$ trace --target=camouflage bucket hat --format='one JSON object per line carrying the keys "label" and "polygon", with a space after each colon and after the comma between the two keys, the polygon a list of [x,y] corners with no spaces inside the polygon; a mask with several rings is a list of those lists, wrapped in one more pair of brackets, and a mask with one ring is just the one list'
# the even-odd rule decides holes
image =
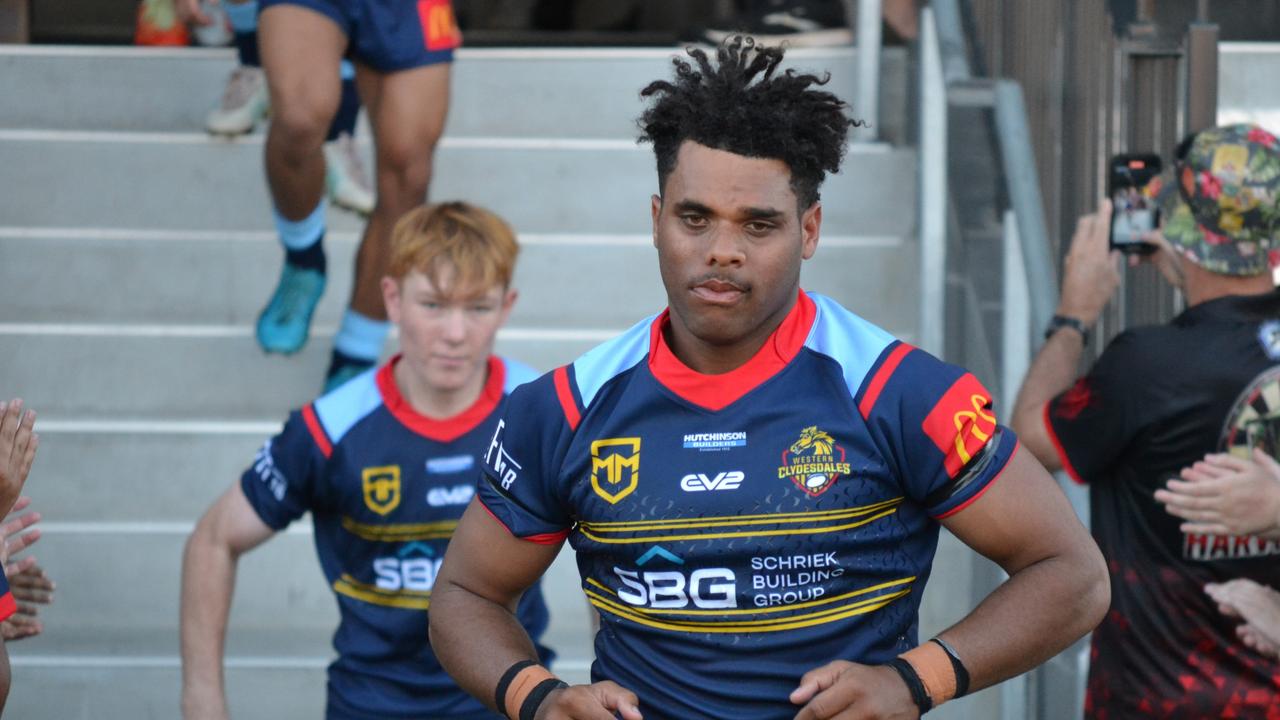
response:
{"label": "camouflage bucket hat", "polygon": [[1274,135],[1256,125],[1240,124],[1204,130],[1194,136],[1174,165],[1174,175],[1160,193],[1165,217],[1163,236],[1191,261],[1212,272],[1236,276],[1256,275],[1268,271],[1272,257],[1280,259],[1280,143]]}

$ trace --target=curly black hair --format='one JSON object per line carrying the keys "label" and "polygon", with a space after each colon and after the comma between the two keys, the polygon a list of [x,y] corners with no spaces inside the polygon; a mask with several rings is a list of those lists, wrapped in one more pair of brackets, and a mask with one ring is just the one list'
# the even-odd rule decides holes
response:
{"label": "curly black hair", "polygon": [[791,171],[791,186],[803,210],[817,201],[825,172],[837,172],[845,152],[848,127],[862,124],[845,116],[847,105],[832,93],[813,88],[829,82],[830,75],[799,74],[790,69],[775,75],[785,53],[781,48],[760,46],[750,37],[736,36],[725,40],[717,49],[715,68],[704,50],[690,47],[687,52],[697,66],[682,58],[673,59],[676,77],[673,82],[658,79],[641,90],[641,97],[657,99],[640,115],[641,142],[653,142],[661,188],[674,167],[679,148],[685,140],[748,157],[782,160]]}

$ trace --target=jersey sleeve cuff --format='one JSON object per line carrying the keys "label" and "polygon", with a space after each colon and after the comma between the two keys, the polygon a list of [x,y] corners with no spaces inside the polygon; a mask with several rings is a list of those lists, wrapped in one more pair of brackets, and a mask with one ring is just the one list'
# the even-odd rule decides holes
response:
{"label": "jersey sleeve cuff", "polygon": [[1062,468],[1072,480],[1078,484],[1085,485],[1086,481],[1076,470],[1069,457],[1065,447],[1062,443],[1053,425],[1050,413],[1052,401],[1045,403],[1042,418],[1046,434],[1060,462]]}
{"label": "jersey sleeve cuff", "polygon": [[501,499],[488,498],[484,492],[477,494],[481,507],[511,535],[519,539],[543,545],[558,545],[566,539],[570,532],[570,528],[555,528],[539,522],[540,527],[528,528],[528,532],[519,532],[527,529],[514,519],[503,519],[511,517],[510,505]]}
{"label": "jersey sleeve cuff", "polygon": [[997,455],[984,471],[982,477],[971,483],[960,492],[941,503],[928,509],[929,515],[936,520],[942,520],[957,514],[977,501],[994,483],[1000,477],[1021,444],[1011,431],[1004,429],[999,438],[999,445],[991,450]]}
{"label": "jersey sleeve cuff", "polygon": [[280,531],[286,528],[290,523],[291,519],[275,517],[263,507],[259,498],[260,482],[250,469],[241,478],[241,489],[249,505],[262,522],[274,531]]}

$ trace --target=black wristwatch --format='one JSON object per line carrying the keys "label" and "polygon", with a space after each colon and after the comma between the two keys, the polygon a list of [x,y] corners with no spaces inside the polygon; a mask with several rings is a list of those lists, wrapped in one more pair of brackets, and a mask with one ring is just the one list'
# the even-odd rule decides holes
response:
{"label": "black wristwatch", "polygon": [[1047,340],[1058,331],[1064,328],[1069,328],[1079,333],[1084,344],[1087,345],[1089,340],[1088,330],[1080,319],[1074,317],[1061,315],[1054,315],[1051,319],[1044,333],[1044,338]]}

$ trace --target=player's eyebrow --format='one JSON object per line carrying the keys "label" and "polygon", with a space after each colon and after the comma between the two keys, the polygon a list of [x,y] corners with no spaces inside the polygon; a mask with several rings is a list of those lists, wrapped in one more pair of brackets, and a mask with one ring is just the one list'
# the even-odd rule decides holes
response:
{"label": "player's eyebrow", "polygon": [[[740,208],[739,214],[751,220],[772,220],[784,215],[783,211],[774,208],[764,207],[749,207]],[[713,215],[717,214],[708,206],[695,200],[682,200],[675,204],[674,209],[675,213],[691,212],[703,215]]]}

